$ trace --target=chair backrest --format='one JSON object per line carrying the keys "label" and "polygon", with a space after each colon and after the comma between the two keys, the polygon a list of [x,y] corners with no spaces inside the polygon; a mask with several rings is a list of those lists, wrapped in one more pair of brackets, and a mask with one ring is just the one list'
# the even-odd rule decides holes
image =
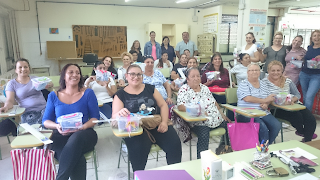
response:
{"label": "chair backrest", "polygon": [[93,53],[86,53],[88,54],[84,54],[83,58],[83,62],[85,62],[88,66],[89,64],[92,65],[97,61],[98,61],[98,55]]}
{"label": "chair backrest", "polygon": [[163,74],[165,78],[169,78],[170,76],[170,68],[159,68],[158,70]]}
{"label": "chair backrest", "polygon": [[49,79],[50,77],[52,84],[53,82],[53,87],[57,87],[61,85],[59,85],[60,76],[48,76]]}
{"label": "chair backrest", "polygon": [[236,74],[231,73],[231,78],[232,82],[234,82],[237,86],[237,83]]}
{"label": "chair backrest", "polygon": [[237,88],[228,88],[225,90],[226,102],[228,104],[238,103],[236,102],[238,101],[237,94]]}
{"label": "chair backrest", "polygon": [[94,67],[80,67],[81,71],[83,76],[87,76],[85,75],[91,76],[91,75],[93,68]]}

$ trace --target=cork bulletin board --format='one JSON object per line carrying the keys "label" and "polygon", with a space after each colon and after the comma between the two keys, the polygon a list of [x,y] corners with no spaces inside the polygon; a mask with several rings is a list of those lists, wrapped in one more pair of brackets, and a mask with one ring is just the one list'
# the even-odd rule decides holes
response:
{"label": "cork bulletin board", "polygon": [[82,58],[84,54],[89,53],[94,53],[98,55],[98,57],[103,57],[107,55],[114,57],[119,57],[123,52],[127,51],[127,26],[100,26],[78,25],[72,25],[73,33],[73,39],[76,43],[76,50],[78,58]]}

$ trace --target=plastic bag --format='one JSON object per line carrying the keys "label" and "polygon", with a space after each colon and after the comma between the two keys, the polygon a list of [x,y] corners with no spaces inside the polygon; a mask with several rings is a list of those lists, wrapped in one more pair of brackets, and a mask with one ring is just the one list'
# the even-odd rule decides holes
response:
{"label": "plastic bag", "polygon": [[320,59],[316,59],[314,58],[311,60],[307,60],[307,67],[311,69],[320,69]]}
{"label": "plastic bag", "polygon": [[200,103],[186,103],[185,105],[187,114],[190,116],[195,117],[197,117],[204,114],[205,113],[205,109],[202,107],[201,107]]}
{"label": "plastic bag", "polygon": [[97,70],[95,71],[96,75],[96,80],[101,81],[109,81],[109,79],[110,77],[114,79],[115,78],[115,74],[112,73],[112,72],[101,70]]}
{"label": "plastic bag", "polygon": [[179,88],[184,84],[185,80],[186,79],[179,78],[174,80],[175,85]]}
{"label": "plastic bag", "polygon": [[275,104],[280,105],[285,105],[287,101],[289,103],[290,103],[292,98],[291,94],[290,94],[283,92],[284,93],[279,93],[279,94],[275,96]]}
{"label": "plastic bag", "polygon": [[41,91],[41,90],[45,89],[46,85],[50,82],[52,82],[50,81],[52,80],[47,77],[39,77],[31,79],[32,83],[34,87],[37,91]]}
{"label": "plastic bag", "polygon": [[293,59],[289,62],[295,67],[298,68],[302,68],[303,61],[296,60],[292,58]]}
{"label": "plastic bag", "polygon": [[208,80],[221,80],[220,76],[220,72],[218,71],[211,71],[206,73],[205,73]]}

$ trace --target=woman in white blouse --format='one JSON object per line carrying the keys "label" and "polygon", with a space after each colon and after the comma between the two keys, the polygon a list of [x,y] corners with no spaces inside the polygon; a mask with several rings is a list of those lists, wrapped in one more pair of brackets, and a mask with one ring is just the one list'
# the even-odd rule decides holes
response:
{"label": "woman in white blouse", "polygon": [[205,115],[208,116],[206,121],[196,122],[189,123],[192,132],[196,134],[198,138],[197,147],[197,158],[200,159],[200,152],[208,149],[209,137],[209,132],[215,128],[220,127],[226,128],[226,121],[231,122],[221,111],[219,106],[207,86],[201,84],[200,72],[199,72],[198,68],[194,67],[190,68],[186,71],[187,83],[182,86],[179,90],[177,99],[177,103],[179,111],[186,111],[185,104],[190,102],[193,103],[198,103],[202,106],[200,107],[205,109]]}
{"label": "woman in white blouse", "polygon": [[133,58],[131,54],[127,52],[123,52],[121,55],[121,59],[123,60],[123,65],[118,68],[118,84],[120,87],[124,87],[125,86],[127,81],[125,77],[126,72],[128,67],[131,65]]}
{"label": "woman in white blouse", "polygon": [[155,70],[157,68],[159,69],[164,68],[169,68],[170,70],[170,74],[173,68],[172,61],[171,63],[168,59],[168,54],[167,52],[163,52],[161,58],[158,58],[160,59],[154,61],[154,66]]}
{"label": "woman in white blouse", "polygon": [[260,60],[260,54],[257,50],[257,48],[256,43],[255,45],[256,40],[253,33],[252,32],[248,32],[246,35],[246,40],[247,44],[242,47],[241,52],[241,53],[245,53],[249,54],[250,58],[252,62],[259,62]]}
{"label": "woman in white blouse", "polygon": [[[241,53],[240,55],[239,53],[240,64],[236,64],[229,72],[236,75],[237,83],[238,85],[244,80],[247,78],[247,67],[251,62],[251,60],[249,54],[245,53]],[[235,85],[234,81],[232,84]]]}
{"label": "woman in white blouse", "polygon": [[[108,118],[111,118],[112,110],[112,104],[113,100],[112,96],[116,93],[117,89],[114,82],[113,78],[110,77],[108,81],[101,81],[97,80],[96,76],[92,75],[85,82],[85,87],[90,88],[93,90],[97,98],[97,100],[102,102],[103,106],[99,108],[102,113]],[[106,70],[104,63],[101,61],[99,61],[95,63],[94,67],[94,71],[105,70]]]}

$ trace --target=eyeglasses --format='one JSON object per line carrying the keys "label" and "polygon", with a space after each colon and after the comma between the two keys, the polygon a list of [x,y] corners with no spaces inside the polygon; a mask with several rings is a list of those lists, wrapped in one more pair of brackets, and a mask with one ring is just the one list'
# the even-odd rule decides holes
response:
{"label": "eyeglasses", "polygon": [[130,77],[133,78],[138,77],[136,78],[140,78],[144,75],[139,73],[138,74],[134,73],[126,73],[129,74]]}
{"label": "eyeglasses", "polygon": [[248,72],[260,72],[260,70],[248,70]]}
{"label": "eyeglasses", "polygon": [[152,55],[145,55],[141,57],[143,57],[143,60],[145,60],[149,58],[151,58],[153,61],[154,59]]}

